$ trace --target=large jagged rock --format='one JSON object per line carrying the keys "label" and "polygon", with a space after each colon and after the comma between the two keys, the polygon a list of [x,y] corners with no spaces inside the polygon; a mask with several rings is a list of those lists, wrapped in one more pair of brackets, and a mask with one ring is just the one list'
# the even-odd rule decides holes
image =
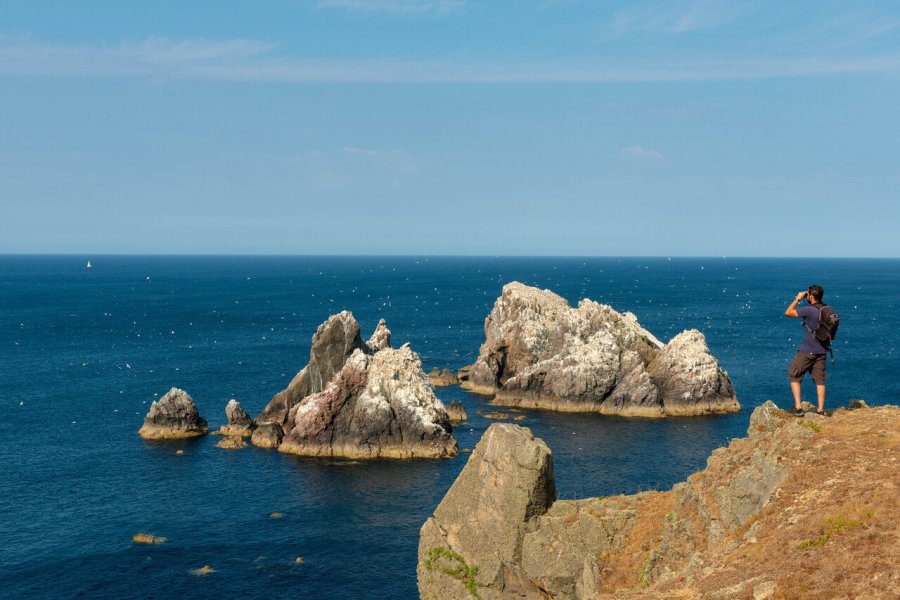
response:
{"label": "large jagged rock", "polygon": [[312,339],[309,362],[293,379],[285,389],[276,394],[256,419],[256,424],[271,423],[286,424],[288,412],[304,398],[312,394],[322,391],[327,384],[341,369],[349,356],[357,349],[366,348],[360,336],[360,327],[350,311],[344,311],[332,316],[318,327]]}
{"label": "large jagged rock", "polygon": [[341,370],[321,392],[308,396],[290,410],[287,420],[286,433],[279,450],[288,453],[312,456],[334,456],[358,458],[378,458],[447,457],[457,454],[457,445],[448,416],[442,404],[436,397],[423,372],[419,357],[405,345],[398,349],[385,348],[371,355],[357,348],[349,357]]}
{"label": "large jagged rock", "polygon": [[[836,410],[831,418],[797,419],[768,401],[752,413],[747,436],[712,452],[704,469],[668,491],[633,495],[543,502],[541,510],[528,512],[533,496],[520,490],[531,489],[538,469],[532,462],[494,458],[518,456],[544,446],[513,425],[495,425],[487,431],[458,479],[421,531],[417,572],[420,594],[425,599],[513,598],[600,599],[857,597],[894,598],[900,579],[900,494],[900,471],[886,453],[900,446],[900,407],[886,406],[866,411]],[[490,435],[495,426],[519,432],[515,435]],[[478,451],[485,444],[491,452]]]}
{"label": "large jagged rock", "polygon": [[494,424],[489,427],[475,448],[463,470],[435,511],[422,527],[418,552],[419,561],[417,571],[420,595],[423,600],[448,600],[478,597],[488,600],[495,598],[545,598],[539,588],[525,576],[520,564],[523,538],[529,522],[546,511],[555,500],[556,494],[551,452],[541,440],[534,438],[528,429],[509,424]]}
{"label": "large jagged rock", "polygon": [[573,309],[566,300],[552,292],[513,282],[506,285],[485,322],[485,341],[476,360],[461,383],[462,387],[478,393],[494,395],[494,404],[566,411],[655,417],[671,415],[692,415],[735,412],[740,409],[730,380],[710,353],[702,334],[695,330],[683,332],[664,345],[640,325],[633,313],[617,313],[611,307],[586,299]]}
{"label": "large jagged rock", "polygon": [[157,401],[153,402],[139,431],[139,435],[145,439],[155,440],[180,439],[201,436],[206,434],[208,429],[207,421],[201,417],[191,397],[183,390],[174,387]]}
{"label": "large jagged rock", "polygon": [[252,421],[248,413],[243,409],[238,401],[231,399],[227,404],[225,410],[227,421],[216,433],[225,436],[231,436],[250,437],[252,433]]}

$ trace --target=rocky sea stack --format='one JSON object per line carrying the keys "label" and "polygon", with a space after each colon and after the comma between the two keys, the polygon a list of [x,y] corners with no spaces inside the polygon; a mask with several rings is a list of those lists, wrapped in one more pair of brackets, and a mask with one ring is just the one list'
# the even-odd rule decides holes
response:
{"label": "rocky sea stack", "polygon": [[386,348],[370,355],[358,349],[352,354],[340,372],[323,391],[308,397],[289,412],[285,438],[278,450],[288,453],[315,456],[336,456],[358,458],[410,458],[417,457],[438,458],[456,455],[457,446],[446,410],[436,397],[423,372],[418,356],[405,345],[399,349]]}
{"label": "rocky sea stack", "polygon": [[232,399],[227,404],[225,410],[227,420],[227,424],[221,427],[216,433],[225,436],[231,436],[250,437],[252,433],[252,421],[249,415],[236,400]]}
{"label": "rocky sea stack", "polygon": [[703,334],[696,330],[684,331],[664,345],[640,325],[632,313],[619,313],[610,307],[584,298],[575,309],[555,293],[513,282],[506,285],[485,322],[485,338],[476,361],[466,371],[461,383],[464,388],[479,393],[493,395],[495,404],[566,411],[653,417],[676,415],[697,415],[735,412],[740,410],[731,381],[710,353]]}
{"label": "rocky sea stack", "polygon": [[[277,394],[256,420],[257,428],[251,442],[266,447],[277,446],[280,451],[299,455],[362,458],[380,458],[447,457],[457,454],[457,445],[446,409],[437,398],[423,371],[419,356],[406,345],[398,349],[390,348],[390,331],[382,319],[367,343],[362,341],[359,325],[349,311],[331,317],[319,327],[313,338],[309,362],[282,392]],[[275,424],[283,428],[283,440],[273,435]],[[263,437],[262,428],[269,432]]]}
{"label": "rocky sea stack", "polygon": [[201,436],[206,434],[208,429],[207,421],[201,417],[191,397],[184,391],[174,387],[157,401],[153,402],[138,433],[143,439],[156,440],[179,439]]}
{"label": "rocky sea stack", "polygon": [[421,529],[417,571],[420,596],[426,600],[558,599],[562,600],[704,598],[894,598],[900,582],[900,527],[896,518],[900,511],[900,479],[894,459],[884,460],[900,447],[900,408],[893,406],[855,410],[838,410],[829,418],[812,414],[801,420],[767,402],[753,411],[747,436],[711,453],[705,468],[667,491],[574,500],[555,500],[553,468],[549,448],[526,429],[510,424],[494,424],[487,430],[455,483]]}

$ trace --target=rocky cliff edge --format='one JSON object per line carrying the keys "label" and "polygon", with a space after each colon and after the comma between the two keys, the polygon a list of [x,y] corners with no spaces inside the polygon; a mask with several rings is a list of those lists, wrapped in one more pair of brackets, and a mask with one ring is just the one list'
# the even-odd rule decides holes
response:
{"label": "rocky cliff edge", "polygon": [[508,424],[494,424],[485,433],[456,482],[421,529],[417,580],[422,599],[507,598],[527,599],[700,598],[893,598],[900,587],[900,470],[897,463],[900,446],[900,408],[893,406],[856,410],[837,410],[830,419],[812,414],[798,419],[768,402],[754,410],[746,436],[712,452],[705,467],[669,491],[556,502],[550,449],[526,429]]}

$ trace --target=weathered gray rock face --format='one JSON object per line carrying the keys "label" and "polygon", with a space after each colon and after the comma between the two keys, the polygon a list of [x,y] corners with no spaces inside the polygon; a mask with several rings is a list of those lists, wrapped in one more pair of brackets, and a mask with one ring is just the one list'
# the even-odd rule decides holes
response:
{"label": "weathered gray rock face", "polygon": [[201,436],[207,433],[207,421],[201,417],[192,399],[185,391],[173,387],[160,400],[153,402],[139,431],[139,435],[145,439],[159,440],[170,439],[180,439]]}
{"label": "weathered gray rock face", "polygon": [[[603,583],[618,566],[617,560],[638,560],[626,581],[636,587],[695,573],[691,569],[705,551],[717,557],[719,552],[736,544],[731,540],[770,504],[789,473],[778,461],[796,441],[798,427],[769,401],[752,414],[748,438],[714,451],[705,469],[667,492],[648,492],[631,496],[555,501],[551,455],[546,446],[526,429],[510,424],[494,424],[487,430],[455,483],[421,529],[417,572],[419,591],[424,600],[473,598],[519,598],[594,599],[600,594]],[[784,423],[795,426],[785,432]]]}
{"label": "weathered gray rock face", "polygon": [[274,423],[266,423],[258,426],[253,432],[251,438],[251,442],[254,446],[262,448],[271,449],[278,448],[282,441],[284,433],[281,425]]}
{"label": "weathered gray rock face", "polygon": [[[312,339],[309,363],[295,376],[286,389],[276,394],[262,412],[256,419],[256,424],[271,423],[286,424],[288,411],[309,395],[322,391],[327,383],[340,371],[348,357],[357,349],[365,348],[360,335],[360,327],[349,310],[330,317],[326,322],[319,326]],[[386,332],[388,341],[390,333]]]}
{"label": "weathered gray rock face", "polygon": [[441,370],[434,368],[428,375],[429,382],[436,387],[444,387],[458,384],[459,380],[456,374],[445,368]]}
{"label": "weathered gray rock face", "polygon": [[457,454],[457,446],[447,414],[442,404],[436,397],[423,372],[418,356],[405,345],[399,349],[385,348],[371,355],[357,349],[323,391],[307,397],[289,411],[287,420],[286,435],[278,450],[289,453],[313,456],[335,456],[359,458],[378,458],[447,457]]}
{"label": "weathered gray rock face", "polygon": [[461,385],[474,392],[494,395],[494,404],[568,411],[641,416],[689,415],[734,412],[740,409],[730,380],[709,352],[702,334],[695,330],[683,332],[665,346],[639,325],[634,314],[617,312],[610,307],[585,299],[575,309],[555,293],[514,282],[506,285],[485,322],[486,339]]}
{"label": "weathered gray rock face", "polygon": [[231,436],[250,437],[252,433],[252,421],[249,415],[236,400],[232,399],[227,404],[225,410],[227,420],[227,424],[221,427],[217,433],[226,436]]}
{"label": "weathered gray rock face", "polygon": [[528,429],[509,424],[495,424],[490,426],[474,450],[462,472],[435,511],[422,527],[418,553],[419,560],[417,572],[420,595],[423,600],[468,599],[477,596],[487,600],[498,598],[546,598],[545,594],[526,575],[520,565],[523,538],[530,522],[549,508],[556,496],[551,452],[542,441],[533,437]]}
{"label": "weathered gray rock face", "polygon": [[459,423],[467,420],[467,413],[463,404],[458,400],[453,400],[447,407],[447,413],[450,419],[451,423]]}

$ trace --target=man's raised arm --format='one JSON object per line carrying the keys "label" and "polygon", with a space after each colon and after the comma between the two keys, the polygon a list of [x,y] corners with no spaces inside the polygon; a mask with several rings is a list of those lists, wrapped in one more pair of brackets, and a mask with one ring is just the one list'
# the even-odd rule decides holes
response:
{"label": "man's raised arm", "polygon": [[799,316],[796,310],[797,304],[804,298],[805,298],[808,292],[807,291],[803,291],[798,293],[797,297],[790,304],[785,311],[785,316],[795,318]]}

